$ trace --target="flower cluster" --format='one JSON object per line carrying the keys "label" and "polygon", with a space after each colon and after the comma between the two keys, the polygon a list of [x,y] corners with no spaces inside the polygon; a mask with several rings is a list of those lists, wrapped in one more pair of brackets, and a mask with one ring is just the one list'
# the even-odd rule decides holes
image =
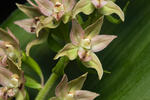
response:
{"label": "flower cluster", "polygon": [[28,32],[32,33],[36,33],[38,38],[40,30],[44,28],[56,28],[59,24],[61,20],[65,23],[72,19],[75,19],[76,15],[82,12],[88,15],[92,13],[93,12],[95,8],[101,11],[99,11],[99,12],[104,15],[109,15],[113,13],[115,13],[120,16],[120,17],[124,22],[124,14],[120,8],[120,7],[111,1],[99,0],[78,0],[80,1],[76,3],[76,1],[74,0],[35,0],[36,4],[29,0],[27,0],[30,5],[32,5],[32,7],[24,5],[18,4],[17,3],[18,8],[28,16],[30,17],[29,19],[25,19],[20,21],[16,21],[15,24],[16,24],[23,28]]}
{"label": "flower cluster", "polygon": [[[99,59],[95,53],[101,51],[109,45],[117,36],[113,35],[99,35],[103,23],[104,17],[114,13],[118,15],[123,22],[124,20],[124,14],[120,7],[110,0],[77,0],[79,1],[73,0],[34,0],[36,1],[27,0],[30,6],[19,4],[17,4],[18,8],[30,18],[15,21],[14,23],[22,28],[26,31],[30,33],[35,33],[37,39],[29,43],[26,48],[26,55],[21,51],[18,40],[12,33],[8,28],[7,31],[0,28],[0,86],[1,84],[0,91],[0,100],[9,100],[15,97],[21,93],[24,98],[24,90],[25,92],[24,86],[25,82],[23,69],[21,69],[22,61],[27,62],[31,67],[33,69],[37,72],[42,80],[42,85],[39,85],[36,81],[31,78],[26,77],[27,81],[37,85],[28,87],[31,87],[41,89],[44,85],[44,81],[42,73],[37,63],[30,58],[29,53],[30,48],[34,45],[39,44],[46,40],[47,42],[49,35],[50,37],[51,30],[55,31],[63,22],[63,25],[71,25],[67,23],[73,23],[70,32],[70,39],[69,37],[70,42],[66,43],[57,53],[53,60],[55,60],[61,57],[67,57],[67,59],[72,60],[79,59],[86,68],[92,68],[96,70],[100,81],[103,75],[103,70],[102,65]],[[87,77],[87,73],[78,78],[68,82],[68,79],[66,75],[64,75],[61,81],[58,85],[55,90],[56,97],[49,98],[51,100],[92,100],[96,98],[99,94],[85,90],[81,90],[82,87]],[[94,20],[86,25],[88,27],[83,27],[78,17],[82,18],[80,14],[90,15],[95,12],[98,14],[98,18],[93,18]],[[65,62],[58,63],[57,72],[64,72],[64,66],[66,66]],[[58,75],[55,71],[53,73]],[[44,100],[42,99],[35,99],[38,100]],[[51,82],[50,80],[46,82]],[[61,64],[65,64],[61,66]],[[47,88],[42,88],[45,89]],[[84,21],[83,22],[84,25]]]}
{"label": "flower cluster", "polygon": [[4,30],[0,28],[0,85],[3,87],[0,87],[0,99],[8,100],[6,99],[9,98],[13,97],[19,93],[17,92],[23,92],[24,84],[24,77],[23,73],[21,69],[21,53],[19,45],[19,41],[17,39],[8,28],[7,31],[7,32]]}

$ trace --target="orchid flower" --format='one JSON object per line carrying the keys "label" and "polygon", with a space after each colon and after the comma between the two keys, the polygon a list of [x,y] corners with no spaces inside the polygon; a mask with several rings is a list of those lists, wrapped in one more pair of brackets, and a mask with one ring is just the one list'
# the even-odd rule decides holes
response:
{"label": "orchid flower", "polygon": [[86,79],[87,75],[88,74],[85,74],[81,76],[69,82],[68,83],[68,79],[66,75],[64,75],[61,81],[58,85],[55,90],[56,97],[53,97],[49,99],[51,100],[94,100],[98,95],[99,97],[99,94],[85,90],[80,90],[82,87]]}
{"label": "orchid flower", "polygon": [[37,5],[33,4],[30,0],[27,1],[34,7],[40,10],[41,13],[45,16],[50,17],[48,16],[53,16],[58,22],[62,17],[67,15],[68,17],[69,12],[70,14],[75,4],[75,0],[36,0],[34,1],[38,4]]}
{"label": "orchid flower", "polygon": [[20,70],[21,65],[21,61],[22,55],[21,57],[21,52],[18,39],[13,35],[11,31],[7,28],[7,32],[4,30],[0,28],[0,66],[7,66],[7,62],[8,58],[10,60],[17,65],[17,66]]}
{"label": "orchid flower", "polygon": [[39,31],[43,28],[56,28],[59,24],[60,19],[62,19],[64,23],[67,23],[69,20],[71,16],[72,10],[75,4],[75,0],[50,0],[35,0],[35,4],[29,0],[27,0],[29,4],[33,6],[34,7],[29,7],[24,5],[18,4],[17,3],[18,8],[31,18],[30,19],[26,19],[14,22],[16,24],[23,28],[28,32],[32,33],[36,32],[37,36],[39,36]]}
{"label": "orchid flower", "polygon": [[19,43],[19,41],[13,34],[10,30],[10,29],[7,28],[7,31],[4,30],[0,28],[0,99],[4,100],[8,100],[6,99],[16,96],[18,92],[22,91],[24,83],[24,78],[23,73],[21,69],[21,61],[22,57],[20,48]]}
{"label": "orchid flower", "polygon": [[0,100],[2,99],[3,100],[8,100],[10,98],[17,96],[17,95],[20,91],[23,95],[24,81],[24,79],[23,72],[17,68],[17,67],[11,60],[7,60],[7,64],[9,65],[5,66],[0,66]]}
{"label": "orchid flower", "polygon": [[71,60],[73,60],[77,58],[77,56],[78,56],[82,63],[88,68],[92,68],[96,69],[97,73],[98,73],[99,79],[101,79],[103,74],[103,69],[99,59],[98,58],[95,54],[94,52],[97,52],[102,50],[108,46],[111,41],[117,37],[118,36],[110,35],[98,35],[100,31],[103,21],[103,17],[100,17],[96,22],[91,25],[89,25],[84,31],[82,28],[74,19],[72,22],[72,29],[70,35],[71,43],[66,44],[63,49],[58,52],[58,54],[53,58],[56,59],[57,59],[62,56],[66,56]]}
{"label": "orchid flower", "polygon": [[73,10],[73,17],[77,17],[76,16],[78,13],[82,12],[87,15],[91,14],[94,10],[95,9],[99,9],[97,10],[101,13],[99,14],[105,15],[109,15],[114,13],[118,15],[121,19],[123,22],[124,20],[124,14],[120,7],[113,2],[114,1],[108,0],[80,0],[76,5]]}

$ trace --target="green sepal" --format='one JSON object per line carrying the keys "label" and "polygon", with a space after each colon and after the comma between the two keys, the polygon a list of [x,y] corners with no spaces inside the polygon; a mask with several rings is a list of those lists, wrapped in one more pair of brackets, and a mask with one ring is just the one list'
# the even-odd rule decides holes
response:
{"label": "green sepal", "polygon": [[92,59],[91,60],[86,62],[82,61],[83,65],[84,65],[88,68],[92,68],[96,70],[98,74],[99,79],[100,81],[103,75],[103,69],[100,61],[96,55],[92,52],[90,52],[90,55]]}
{"label": "green sepal", "polygon": [[82,0],[78,1],[78,2],[74,8],[73,11],[73,16],[71,17],[75,18],[77,14],[78,14],[82,12],[87,15],[91,14],[95,9],[94,5],[92,4],[91,0]]}
{"label": "green sepal", "polygon": [[63,23],[65,24],[69,22],[71,16],[71,12],[67,12],[69,13],[65,13],[65,14],[62,18]]}
{"label": "green sepal", "polygon": [[68,83],[68,87],[70,92],[75,92],[77,90],[81,90],[85,81],[87,77],[87,74],[89,73],[86,73],[77,78],[73,80]]}
{"label": "green sepal", "polygon": [[98,9],[101,14],[105,15],[109,15],[114,13],[118,15],[121,19],[123,22],[124,20],[124,13],[118,5],[117,5],[113,2],[112,1],[108,1],[107,4],[100,9]]}
{"label": "green sepal", "polygon": [[[121,19],[118,19],[114,17],[111,15],[107,16],[106,15],[106,19],[110,22],[116,24],[120,24],[122,22]],[[130,3],[130,1],[127,1],[127,2],[123,9],[124,14],[126,15],[127,9]]]}
{"label": "green sepal", "polygon": [[63,49],[60,50],[54,58],[55,60],[59,58],[59,57],[66,56],[71,60],[77,59],[76,58],[78,54],[77,51],[78,53],[78,47],[73,45],[72,43],[69,43],[65,45]]}
{"label": "green sepal", "polygon": [[38,9],[33,7],[28,6],[16,3],[17,7],[24,13],[29,17],[33,18],[39,16],[41,16],[42,15]]}

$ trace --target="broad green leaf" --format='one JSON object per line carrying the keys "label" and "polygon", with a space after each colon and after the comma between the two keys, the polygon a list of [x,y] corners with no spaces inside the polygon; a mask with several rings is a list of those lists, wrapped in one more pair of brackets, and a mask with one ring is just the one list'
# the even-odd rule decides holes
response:
{"label": "broad green leaf", "polygon": [[[96,74],[89,74],[86,82],[84,88],[97,93],[102,94],[96,100],[149,100],[150,98],[149,93],[150,95],[150,90],[149,86],[150,80],[150,52],[149,54],[150,48],[150,29],[149,31],[150,23],[150,19],[149,21],[150,15],[149,13],[150,9],[150,5],[149,7],[150,1],[148,0],[132,0],[127,11],[126,19],[124,23],[117,25],[112,24],[104,20],[104,25],[102,28],[102,33],[118,35],[118,38],[109,45],[104,51],[97,53],[98,56],[101,60],[102,65],[104,70],[109,70],[112,74],[104,74],[104,75],[101,81],[99,81]],[[26,18],[26,16],[19,11],[17,9],[1,26],[5,28],[8,26],[17,37],[19,38],[21,46],[24,49],[27,43],[32,40],[35,36],[27,34],[24,30],[13,24],[13,22],[17,20]],[[55,54],[52,55],[46,46],[40,46],[33,48],[32,56],[37,59],[38,63],[43,66],[42,68],[48,78],[50,74],[50,66],[56,64],[51,60]],[[81,72],[77,67],[77,65],[71,62],[68,66],[66,70],[68,76],[73,79],[76,76]],[[126,0],[118,0],[117,5],[124,5],[126,2]],[[50,92],[46,99],[50,98],[50,94],[52,96],[53,92]],[[32,96],[33,92],[30,92],[32,100],[35,100]]]}
{"label": "broad green leaf", "polygon": [[28,76],[25,76],[25,81],[26,79],[25,86],[27,87],[35,89],[41,89],[42,88],[41,84],[40,84],[35,80]]}

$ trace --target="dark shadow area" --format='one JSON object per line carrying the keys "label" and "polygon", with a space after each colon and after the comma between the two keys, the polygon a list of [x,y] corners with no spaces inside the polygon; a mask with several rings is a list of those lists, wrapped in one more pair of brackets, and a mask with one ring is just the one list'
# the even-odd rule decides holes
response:
{"label": "dark shadow area", "polygon": [[2,23],[11,13],[12,12],[17,8],[15,4],[16,3],[21,3],[22,4],[26,2],[26,0],[2,0],[0,4],[0,23]]}

